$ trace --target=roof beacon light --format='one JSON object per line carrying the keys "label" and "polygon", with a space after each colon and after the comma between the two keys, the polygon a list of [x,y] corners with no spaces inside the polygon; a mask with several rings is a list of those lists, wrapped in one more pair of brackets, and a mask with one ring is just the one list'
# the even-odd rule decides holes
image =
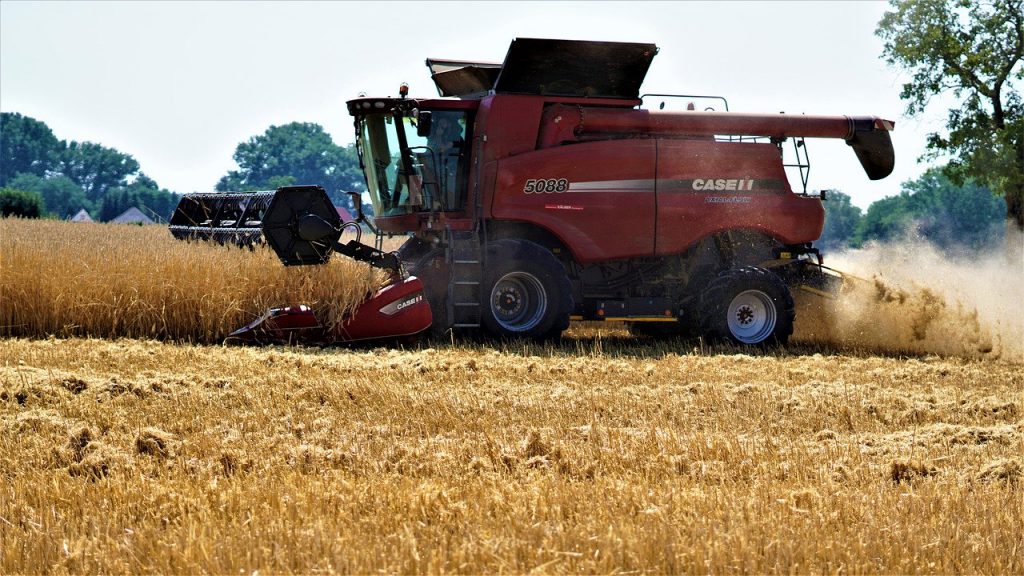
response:
{"label": "roof beacon light", "polygon": [[409,92],[409,86],[407,82],[402,82],[399,88],[399,94],[402,99],[406,98]]}

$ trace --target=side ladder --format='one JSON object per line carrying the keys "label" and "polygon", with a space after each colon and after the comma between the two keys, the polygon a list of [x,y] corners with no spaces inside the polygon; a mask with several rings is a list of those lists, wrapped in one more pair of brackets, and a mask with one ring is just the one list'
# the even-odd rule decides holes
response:
{"label": "side ladder", "polygon": [[483,262],[483,248],[478,230],[456,231],[449,228],[446,256],[450,272],[450,279],[448,287],[447,309],[452,329],[475,329],[481,326],[481,309]]}

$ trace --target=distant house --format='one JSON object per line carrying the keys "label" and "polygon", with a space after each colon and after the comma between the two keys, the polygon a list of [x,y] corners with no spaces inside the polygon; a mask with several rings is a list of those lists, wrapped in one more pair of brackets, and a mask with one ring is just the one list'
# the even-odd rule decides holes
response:
{"label": "distant house", "polygon": [[110,223],[123,224],[152,224],[155,222],[135,207],[131,207],[115,218],[110,221]]}
{"label": "distant house", "polygon": [[70,222],[93,222],[93,220],[85,209],[81,209],[80,211],[69,219]]}

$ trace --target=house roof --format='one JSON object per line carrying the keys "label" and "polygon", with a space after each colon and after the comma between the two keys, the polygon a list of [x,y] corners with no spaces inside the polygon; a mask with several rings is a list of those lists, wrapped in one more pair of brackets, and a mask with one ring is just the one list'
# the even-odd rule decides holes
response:
{"label": "house roof", "polygon": [[137,207],[131,207],[115,218],[110,221],[112,223],[129,223],[154,224],[153,220],[140,211]]}
{"label": "house roof", "polygon": [[68,220],[74,222],[93,222],[93,220],[84,208],[77,213]]}

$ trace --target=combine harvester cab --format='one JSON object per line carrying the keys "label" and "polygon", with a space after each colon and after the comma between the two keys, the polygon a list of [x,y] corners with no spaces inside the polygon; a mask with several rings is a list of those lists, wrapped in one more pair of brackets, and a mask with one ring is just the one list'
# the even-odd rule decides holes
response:
{"label": "combine harvester cab", "polygon": [[301,343],[319,345],[346,344],[413,339],[430,327],[432,320],[420,280],[408,275],[397,256],[360,243],[358,238],[345,244],[339,242],[343,229],[353,224],[358,232],[358,223],[343,224],[325,191],[318,186],[296,186],[251,193],[199,193],[184,195],[168,224],[172,235],[178,239],[208,241],[253,248],[268,243],[285,266],[324,265],[334,251],[385,270],[390,274],[388,283],[364,302],[349,316],[336,326],[326,326],[311,307],[300,304],[273,309],[226,337],[225,344]]}

